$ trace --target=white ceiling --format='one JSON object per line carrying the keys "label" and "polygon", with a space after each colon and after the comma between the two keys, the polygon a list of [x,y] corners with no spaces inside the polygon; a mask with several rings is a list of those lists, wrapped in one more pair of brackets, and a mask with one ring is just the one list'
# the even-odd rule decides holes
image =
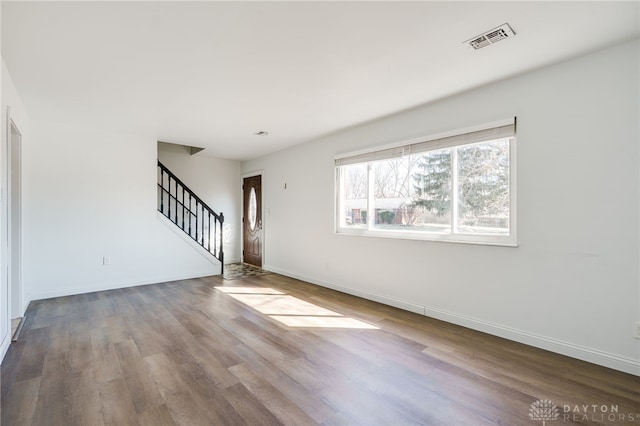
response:
{"label": "white ceiling", "polygon": [[[2,55],[31,118],[150,135],[159,140],[206,148],[204,155],[241,160],[253,158],[345,128],[571,57],[640,37],[639,2],[197,2],[2,2]],[[518,35],[476,52],[461,43],[507,21]],[[252,135],[261,129],[271,133],[265,137]]]}

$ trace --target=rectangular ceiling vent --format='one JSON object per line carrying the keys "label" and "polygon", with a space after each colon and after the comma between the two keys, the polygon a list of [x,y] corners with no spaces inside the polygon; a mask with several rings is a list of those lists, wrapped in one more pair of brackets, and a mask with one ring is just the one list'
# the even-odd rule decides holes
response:
{"label": "rectangular ceiling vent", "polygon": [[515,31],[506,23],[498,27],[490,30],[481,35],[475,37],[471,39],[463,42],[476,50],[490,45],[502,40],[510,37],[515,36]]}

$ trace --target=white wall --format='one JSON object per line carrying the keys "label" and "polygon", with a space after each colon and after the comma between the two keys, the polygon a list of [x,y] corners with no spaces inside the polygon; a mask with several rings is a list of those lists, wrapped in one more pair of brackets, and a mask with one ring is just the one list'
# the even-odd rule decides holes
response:
{"label": "white wall", "polygon": [[[639,254],[639,43],[632,42],[474,90],[351,129],[243,164],[243,174],[262,169],[265,211],[265,268],[505,337],[640,375],[640,341],[633,338],[634,322],[640,321]],[[334,176],[333,159],[336,154],[495,121],[518,116],[517,192],[519,248],[512,248],[338,235],[334,234]]]}
{"label": "white wall", "polygon": [[[7,208],[8,194],[7,163],[7,134],[7,108],[11,106],[11,118],[22,134],[22,144],[28,143],[30,139],[29,120],[26,112],[3,60],[1,74],[1,128],[0,163],[0,178],[2,193],[0,204],[0,330],[0,360],[4,355],[10,343],[10,325],[11,313],[9,308],[10,298],[7,261],[8,257],[8,222]],[[23,313],[30,300],[23,294],[22,300],[23,304],[22,311]]]}
{"label": "white wall", "polygon": [[204,152],[191,156],[188,148],[184,146],[165,143],[158,143],[158,159],[189,187],[206,203],[217,213],[222,212],[225,218],[224,235],[224,245],[225,263],[234,263],[240,261],[240,228],[239,224],[241,196],[240,188],[241,182],[240,163],[236,161],[213,158],[204,156]]}
{"label": "white wall", "polygon": [[[97,130],[33,121],[31,125],[31,141],[23,146],[24,256],[24,282],[31,299],[36,299],[216,274],[220,270],[161,222],[157,216],[157,164],[157,143],[156,138],[104,132]],[[103,255],[111,258],[111,265],[102,266]]]}

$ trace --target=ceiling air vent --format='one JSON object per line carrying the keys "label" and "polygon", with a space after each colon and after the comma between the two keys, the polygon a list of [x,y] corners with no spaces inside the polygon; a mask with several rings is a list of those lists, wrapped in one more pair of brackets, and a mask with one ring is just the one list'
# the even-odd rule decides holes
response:
{"label": "ceiling air vent", "polygon": [[506,23],[498,27],[490,30],[481,35],[475,37],[463,43],[468,44],[474,49],[479,49],[490,45],[507,38],[511,37],[515,35],[515,33],[509,25]]}

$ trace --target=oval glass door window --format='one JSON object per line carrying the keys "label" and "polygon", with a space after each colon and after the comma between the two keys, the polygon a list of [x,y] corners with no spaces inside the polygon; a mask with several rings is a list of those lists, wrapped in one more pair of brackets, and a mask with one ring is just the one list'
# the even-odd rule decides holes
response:
{"label": "oval glass door window", "polygon": [[249,220],[249,226],[252,231],[255,230],[256,225],[257,213],[257,201],[255,189],[253,186],[250,191],[249,200],[248,212]]}

